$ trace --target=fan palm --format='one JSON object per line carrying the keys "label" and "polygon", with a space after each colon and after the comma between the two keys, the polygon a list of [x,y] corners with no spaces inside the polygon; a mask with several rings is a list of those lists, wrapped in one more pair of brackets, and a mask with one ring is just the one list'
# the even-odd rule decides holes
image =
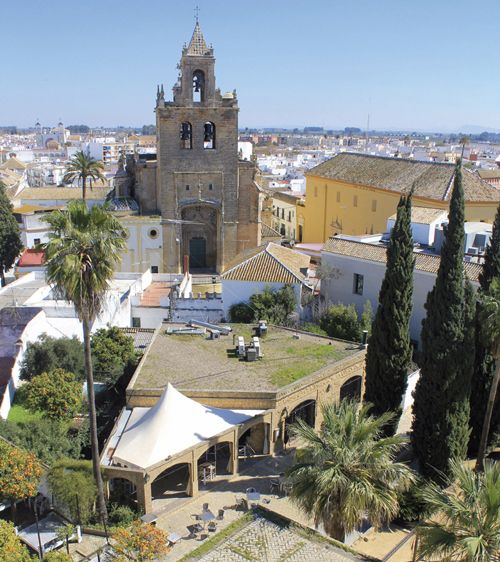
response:
{"label": "fan palm", "polygon": [[392,413],[386,413],[377,418],[369,415],[369,405],[364,405],[360,410],[357,403],[345,400],[338,404],[330,404],[322,407],[324,422],[319,433],[301,420],[291,427],[291,433],[305,444],[297,462],[290,470],[288,476],[292,485],[291,498],[304,512],[313,517],[316,526],[322,523],[327,534],[338,540],[344,541],[346,534],[354,530],[367,517],[376,527],[388,522],[398,513],[398,492],[407,490],[414,481],[414,475],[406,465],[392,461],[394,456],[404,441],[399,436],[383,437],[384,428],[393,417]]}
{"label": "fan palm", "polygon": [[93,469],[99,496],[99,510],[103,519],[107,517],[99,459],[93,376],[90,343],[90,332],[92,324],[102,309],[105,294],[116,265],[125,246],[125,231],[121,225],[105,207],[97,206],[88,209],[84,201],[74,201],[69,204],[67,211],[56,211],[47,216],[46,220],[50,226],[49,241],[43,246],[45,253],[46,277],[58,296],[73,304],[83,327],[84,348],[90,422]]}
{"label": "fan palm", "polygon": [[491,562],[497,560],[500,547],[500,470],[498,464],[487,462],[483,473],[477,473],[455,460],[450,462],[451,475],[447,482],[448,488],[444,489],[432,482],[422,490],[421,497],[437,514],[435,520],[423,523],[417,528],[417,535],[419,540],[418,553],[423,560],[438,560],[442,562]]}
{"label": "fan palm", "polygon": [[92,190],[92,183],[98,180],[105,182],[106,180],[103,174],[104,166],[102,162],[95,159],[88,154],[82,151],[77,151],[69,161],[67,166],[67,170],[62,181],[70,183],[77,180],[82,182],[82,199],[86,200],[86,191],[87,179]]}
{"label": "fan palm", "polygon": [[481,324],[482,334],[486,342],[491,347],[491,352],[495,360],[495,372],[491,384],[478,452],[476,470],[482,470],[485,456],[492,415],[495,403],[500,376],[500,279],[494,278],[490,286],[489,292],[483,296],[481,309],[482,311]]}

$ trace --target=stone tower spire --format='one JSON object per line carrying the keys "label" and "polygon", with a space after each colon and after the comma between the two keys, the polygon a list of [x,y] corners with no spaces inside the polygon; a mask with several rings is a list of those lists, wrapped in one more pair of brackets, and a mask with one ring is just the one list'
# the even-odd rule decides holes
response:
{"label": "stone tower spire", "polygon": [[209,49],[206,43],[203,35],[198,20],[196,22],[192,37],[188,47],[185,54],[193,56],[202,56],[207,54],[211,54]]}

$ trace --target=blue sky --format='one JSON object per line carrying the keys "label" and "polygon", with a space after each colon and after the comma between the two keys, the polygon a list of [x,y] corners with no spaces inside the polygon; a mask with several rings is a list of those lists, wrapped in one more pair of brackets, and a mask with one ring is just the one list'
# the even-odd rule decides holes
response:
{"label": "blue sky", "polygon": [[217,82],[222,91],[237,89],[240,105],[240,127],[317,125],[338,128],[350,126],[366,127],[368,112],[371,128],[456,131],[469,124],[500,131],[499,0],[308,0],[254,0],[243,2],[224,0],[86,0],[33,0],[14,2],[4,1],[0,4],[2,63],[2,84],[0,88],[0,125],[31,126],[38,119],[45,125],[53,125],[61,118],[66,124],[139,125],[154,123],[153,108],[157,83],[164,82],[167,99],[176,79],[182,44],[190,39],[194,25],[194,6],[200,6],[200,23],[207,42],[214,44]]}

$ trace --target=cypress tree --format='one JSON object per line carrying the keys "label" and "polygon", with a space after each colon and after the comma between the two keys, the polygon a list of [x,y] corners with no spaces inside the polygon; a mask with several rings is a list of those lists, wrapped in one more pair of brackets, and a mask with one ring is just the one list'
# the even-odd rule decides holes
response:
{"label": "cypress tree", "polygon": [[414,267],[413,242],[411,230],[411,196],[401,196],[398,206],[396,222],[392,231],[387,251],[387,263],[386,270],[379,294],[379,303],[373,323],[366,356],[366,377],[364,400],[373,404],[372,413],[378,416],[389,411],[397,413],[394,420],[385,430],[386,434],[394,434],[401,412],[401,401],[407,386],[407,377],[411,362],[412,350],[409,332],[409,324],[412,310],[413,272]]}
{"label": "cypress tree", "polygon": [[21,240],[19,227],[12,211],[13,207],[5,192],[5,188],[2,182],[0,182],[0,287],[5,286],[5,273],[13,266],[16,259],[21,251],[23,246]]}
{"label": "cypress tree", "polygon": [[[480,298],[477,306],[475,342],[475,358],[471,389],[470,408],[470,425],[471,431],[468,450],[469,455],[475,456],[477,452],[481,435],[490,388],[494,373],[495,361],[489,350],[484,344],[480,328],[480,319],[482,307],[482,299]],[[494,278],[500,278],[500,207],[499,205],[494,221],[491,239],[485,251],[483,267],[479,279],[482,294],[487,293]],[[489,443],[492,444],[498,437],[500,433],[500,399],[497,395],[491,421],[489,436]]]}
{"label": "cypress tree", "polygon": [[[460,161],[456,167],[448,217],[449,221],[445,229],[440,263],[434,288],[429,292],[426,303],[427,315],[422,324],[422,336],[421,374],[415,390],[413,410],[412,443],[423,474],[440,482],[443,475],[449,475],[449,460],[453,457],[464,458],[468,441],[468,401],[464,400],[470,389],[471,362],[464,359],[465,346],[470,345],[470,317],[473,307],[471,289],[464,286],[464,196]],[[469,357],[474,350],[468,349]]]}

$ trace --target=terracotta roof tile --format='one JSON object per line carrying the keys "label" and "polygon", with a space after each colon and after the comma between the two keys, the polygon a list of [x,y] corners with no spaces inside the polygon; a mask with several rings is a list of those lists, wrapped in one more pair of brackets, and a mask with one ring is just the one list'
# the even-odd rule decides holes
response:
{"label": "terracotta roof tile", "polygon": [[[449,199],[454,175],[455,166],[451,164],[429,162],[352,153],[341,153],[311,169],[306,175],[318,176],[350,183],[372,187],[400,193],[409,193],[410,189],[415,186],[414,196],[444,201]],[[500,202],[500,190],[482,180],[475,174],[463,168],[463,181],[465,201],[491,201]]]}
{"label": "terracotta roof tile", "polygon": [[[432,208],[428,207],[420,207],[412,206],[411,217],[411,222],[421,224],[429,224],[439,218],[443,215],[447,216],[447,211],[443,209]],[[392,220],[396,220],[397,213],[395,213],[388,218]]]}
{"label": "terracotta roof tile", "polygon": [[262,282],[294,284],[298,282],[304,282],[305,276],[302,270],[307,269],[310,262],[310,257],[306,255],[291,249],[285,248],[276,244],[270,243],[265,246],[257,248],[239,258],[239,263],[234,263],[222,274],[221,278],[227,280],[250,281],[258,281]]}
{"label": "terracotta roof tile", "polygon": [[[386,263],[386,256],[387,252],[386,247],[378,245],[332,237],[324,244],[323,251],[335,254],[347,256],[375,262]],[[437,274],[440,263],[440,256],[415,252],[415,269],[426,272]],[[482,269],[480,264],[468,262],[464,262],[465,272],[468,278],[474,282],[478,282],[478,277]]]}

